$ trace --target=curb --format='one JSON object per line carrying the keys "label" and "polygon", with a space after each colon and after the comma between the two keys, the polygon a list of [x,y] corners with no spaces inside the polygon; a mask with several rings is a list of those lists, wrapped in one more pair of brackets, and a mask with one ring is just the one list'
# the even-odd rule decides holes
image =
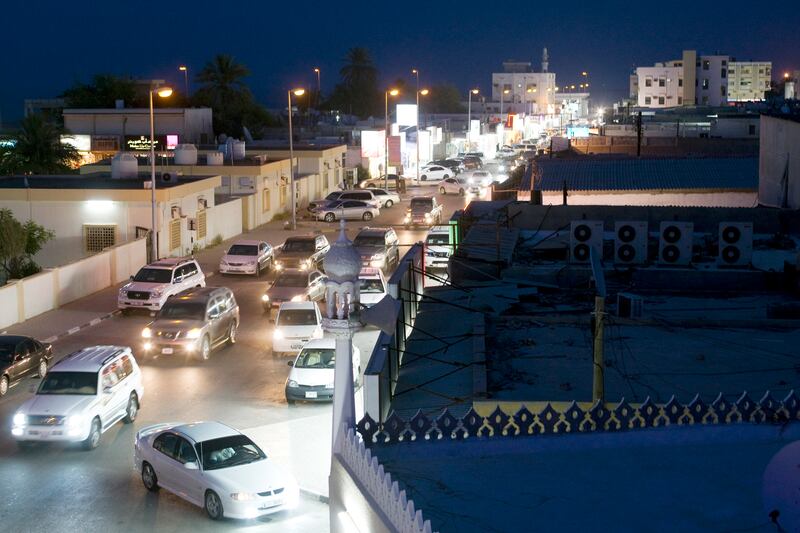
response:
{"label": "curb", "polygon": [[329,503],[329,497],[326,495],[307,489],[301,487],[299,490],[301,496],[305,497],[305,498],[327,504]]}
{"label": "curb", "polygon": [[116,315],[120,314],[120,310],[116,310],[93,319],[79,326],[71,328],[65,332],[42,340],[42,342],[48,343],[52,343],[58,340],[74,334],[83,329],[86,329],[94,326]]}

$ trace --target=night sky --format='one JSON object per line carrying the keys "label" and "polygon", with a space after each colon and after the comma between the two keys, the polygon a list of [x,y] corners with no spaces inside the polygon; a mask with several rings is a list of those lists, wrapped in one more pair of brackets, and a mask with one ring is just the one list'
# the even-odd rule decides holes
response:
{"label": "night sky", "polygon": [[[402,75],[411,80],[410,68],[420,67],[423,84],[450,81],[463,89],[474,84],[488,91],[492,74],[506,57],[532,61],[538,69],[542,46],[550,50],[550,70],[557,73],[557,84],[578,83],[580,71],[589,71],[592,92],[598,102],[605,104],[627,95],[629,68],[679,57],[683,48],[731,54],[738,59],[772,60],[777,78],[784,69],[800,69],[800,50],[797,33],[800,28],[800,11],[783,4],[736,1],[665,4],[606,1],[583,7],[583,2],[491,2],[467,0],[456,2],[207,2],[140,2],[28,1],[6,0],[0,10],[0,109],[4,123],[21,117],[24,98],[56,96],[76,80],[88,81],[92,74],[104,72],[173,80],[177,87],[183,80],[176,67],[185,62],[195,74],[210,57],[221,52],[232,54],[253,71],[248,83],[260,101],[272,106],[280,105],[282,91],[289,86],[315,83],[312,67],[321,67],[323,91],[334,86],[345,50],[356,45],[370,49],[386,83]],[[753,11],[753,6],[782,5],[783,9]]]}

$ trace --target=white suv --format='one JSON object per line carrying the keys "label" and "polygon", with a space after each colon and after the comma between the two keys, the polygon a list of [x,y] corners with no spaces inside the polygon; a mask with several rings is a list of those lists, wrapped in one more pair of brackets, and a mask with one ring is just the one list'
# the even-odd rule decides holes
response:
{"label": "white suv", "polygon": [[135,421],[144,392],[141,372],[129,347],[113,346],[94,346],[82,349],[67,356],[51,368],[43,378],[34,396],[20,406],[13,418],[12,436],[22,445],[35,441],[55,441],[82,442],[84,448],[88,450],[98,447],[102,433],[121,420],[129,424]]}
{"label": "white suv", "polygon": [[134,309],[146,309],[154,311],[159,311],[169,297],[188,289],[205,286],[205,276],[197,262],[193,259],[177,259],[169,258],[157,261],[140,269],[136,275],[131,277],[131,281],[120,289],[118,295],[118,308],[125,312]]}

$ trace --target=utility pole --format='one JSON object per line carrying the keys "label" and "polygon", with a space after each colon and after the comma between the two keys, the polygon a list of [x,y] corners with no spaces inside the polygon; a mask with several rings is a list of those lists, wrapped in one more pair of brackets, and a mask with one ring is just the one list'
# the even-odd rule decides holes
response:
{"label": "utility pole", "polygon": [[604,313],[604,306],[605,300],[603,296],[597,294],[595,301],[593,343],[593,402],[604,402],[604,356],[603,352],[604,336],[604,327],[603,323]]}
{"label": "utility pole", "polygon": [[641,156],[642,131],[642,113],[640,110],[637,115],[636,121],[637,141],[637,157]]}

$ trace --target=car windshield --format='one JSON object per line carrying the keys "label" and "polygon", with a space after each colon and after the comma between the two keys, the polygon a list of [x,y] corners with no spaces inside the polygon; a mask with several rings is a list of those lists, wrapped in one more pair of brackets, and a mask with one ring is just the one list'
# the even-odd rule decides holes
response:
{"label": "car windshield", "polygon": [[288,252],[314,252],[314,240],[301,239],[303,240],[287,240],[283,246],[283,251]]}
{"label": "car windshield", "polygon": [[325,207],[328,209],[332,209],[336,208],[341,207],[343,202],[339,200],[332,202]]}
{"label": "car windshield", "polygon": [[410,205],[411,208],[430,208],[432,205],[432,199],[412,199]]}
{"label": "car windshield", "polygon": [[377,196],[388,195],[388,194],[385,190],[375,189],[370,189],[370,193],[371,191],[373,195]]}
{"label": "car windshield", "polygon": [[73,372],[49,371],[38,387],[37,394],[42,395],[46,395],[50,394],[55,395],[97,395],[98,377],[97,372]]}
{"label": "car windshield", "polygon": [[365,294],[375,294],[384,293],[385,291],[383,284],[379,278],[370,278],[368,279],[359,279],[360,293]]}
{"label": "car windshield", "polygon": [[299,355],[294,365],[295,368],[333,369],[335,365],[335,350],[326,348],[304,348]]}
{"label": "car windshield", "polygon": [[446,234],[429,234],[426,238],[426,244],[431,245],[449,245],[449,236]]}
{"label": "car windshield", "polygon": [[308,275],[303,273],[283,273],[277,277],[273,285],[275,287],[299,287],[303,288],[308,286]]}
{"label": "car windshield", "polygon": [[247,464],[267,458],[266,454],[254,443],[247,437],[243,435],[234,435],[201,442],[196,445],[196,450],[201,459],[203,470],[214,470]]}
{"label": "car windshield", "polygon": [[357,235],[352,244],[357,247],[362,246],[385,246],[385,240],[382,235],[378,236],[362,235]]}
{"label": "car windshield", "polygon": [[314,309],[285,309],[280,311],[276,321],[276,326],[296,326],[317,325],[317,317]]}
{"label": "car windshield", "polygon": [[228,251],[228,255],[241,256],[256,256],[258,253],[258,247],[255,245],[248,245],[234,244]]}
{"label": "car windshield", "polygon": [[185,302],[169,300],[158,313],[158,318],[175,319],[190,319],[203,320],[205,316],[206,307],[205,303],[193,302]]}
{"label": "car windshield", "polygon": [[139,270],[133,280],[137,282],[160,283],[170,283],[172,280],[172,271],[168,269],[164,269],[148,268],[146,267]]}
{"label": "car windshield", "polygon": [[339,192],[332,192],[334,193],[330,193],[329,195],[325,197],[325,200],[337,200],[341,193]]}

